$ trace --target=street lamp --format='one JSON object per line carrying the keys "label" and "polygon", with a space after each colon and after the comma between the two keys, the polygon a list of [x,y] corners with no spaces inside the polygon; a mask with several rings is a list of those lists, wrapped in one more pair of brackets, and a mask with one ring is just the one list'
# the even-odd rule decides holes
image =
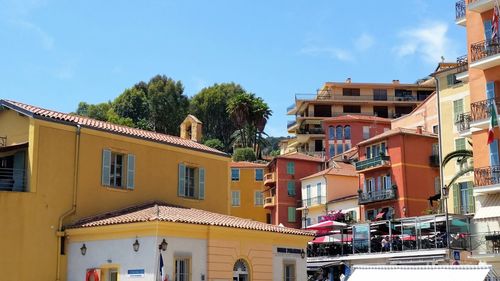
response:
{"label": "street lamp", "polygon": [[133,248],[134,252],[138,252],[140,245],[140,244],[137,238],[136,239],[132,246],[133,246]]}
{"label": "street lamp", "polygon": [[159,250],[162,251],[166,251],[168,246],[168,244],[164,238],[161,243],[159,245]]}
{"label": "street lamp", "polygon": [[85,244],[85,242],[80,249],[81,250],[81,254],[84,255],[86,254],[87,248]]}

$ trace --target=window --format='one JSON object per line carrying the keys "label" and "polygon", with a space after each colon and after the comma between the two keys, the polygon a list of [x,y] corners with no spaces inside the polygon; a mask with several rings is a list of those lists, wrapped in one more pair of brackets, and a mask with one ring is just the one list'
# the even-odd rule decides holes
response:
{"label": "window", "polygon": [[[102,170],[102,185],[107,186],[119,188],[127,187],[125,188],[129,189],[134,189],[135,183],[135,155],[131,154],[121,154],[113,152],[107,149],[103,149]],[[124,177],[124,172],[125,168],[127,172],[126,177],[127,175],[126,181]],[[127,160],[124,164],[125,156]]]}
{"label": "window", "polygon": [[438,176],[437,178],[436,176],[434,182],[435,194],[437,194],[441,193],[440,182],[440,177]]}
{"label": "window", "polygon": [[306,188],[306,204],[304,205],[308,206],[311,206],[311,185],[307,185]]}
{"label": "window", "polygon": [[232,206],[236,207],[239,206],[240,206],[240,191],[236,191],[238,190],[234,191],[231,191],[231,196]]}
{"label": "window", "polygon": [[343,88],[343,96],[360,96],[360,89],[358,88]]}
{"label": "window", "polygon": [[335,156],[335,145],[333,144],[329,144],[329,156],[331,157]]}
{"label": "window", "polygon": [[178,187],[178,196],[196,199],[204,199],[205,193],[205,169],[200,167],[186,166],[184,163],[179,164]]}
{"label": "window", "polygon": [[391,176],[389,174],[382,177],[382,189],[389,190],[391,188],[392,184],[391,180]]}
{"label": "window", "polygon": [[108,280],[111,281],[118,281],[118,270],[116,269],[110,269],[108,272]]}
{"label": "window", "polygon": [[366,181],[365,185],[367,190],[365,191],[369,193],[374,191],[375,189],[375,179],[373,178],[369,178],[371,179],[366,179]]}
{"label": "window", "polygon": [[346,113],[361,113],[361,106],[357,105],[344,105],[343,108],[343,112]]}
{"label": "window", "polygon": [[411,90],[397,89],[395,91],[395,96],[401,98],[407,98],[405,99],[411,98],[412,94],[412,92]]}
{"label": "window", "polygon": [[371,148],[372,147],[368,146],[366,148],[366,159],[368,159],[372,158],[371,152]]}
{"label": "window", "polygon": [[343,144],[341,143],[337,143],[337,147],[336,152],[338,154],[342,154],[343,152]]}
{"label": "window", "polygon": [[296,279],[296,273],[295,264],[289,263],[285,263],[284,266],[284,281],[295,281]]}
{"label": "window", "polygon": [[458,83],[459,83],[461,82],[457,80],[455,74],[448,74],[447,77],[447,84],[448,86],[452,86]]}
{"label": "window", "polygon": [[370,127],[368,126],[363,126],[363,139],[365,140],[370,138]]}
{"label": "window", "polygon": [[374,220],[376,216],[377,215],[376,210],[367,210],[365,214],[365,220]]}
{"label": "window", "polygon": [[465,150],[466,148],[465,138],[457,138],[459,139],[455,139],[455,150]]}
{"label": "window", "polygon": [[346,143],[345,146],[345,151],[347,151],[351,148],[350,143]]}
{"label": "window", "polygon": [[432,128],[432,130],[434,134],[438,134],[439,132],[439,125],[434,125]]}
{"label": "window", "polygon": [[262,206],[263,204],[263,193],[260,191],[255,191],[254,194],[254,204],[257,206]]}
{"label": "window", "polygon": [[384,118],[388,118],[389,116],[389,110],[387,106],[373,106],[373,112],[375,116]]}
{"label": "window", "polygon": [[336,129],[336,137],[337,141],[342,140],[343,138],[343,127],[341,126],[337,126]]}
{"label": "window", "polygon": [[335,130],[333,126],[329,126],[328,128],[329,140],[334,140],[335,136]]}
{"label": "window", "polygon": [[189,281],[190,279],[190,259],[188,258],[182,258],[176,257],[175,260],[175,281]]}
{"label": "window", "polygon": [[386,101],[387,99],[387,90],[385,89],[374,89],[373,92],[373,99],[375,100],[382,101]]}
{"label": "window", "polygon": [[258,181],[263,181],[263,177],[264,173],[263,169],[256,169],[255,172],[255,180]]}
{"label": "window", "polygon": [[458,119],[456,118],[461,114],[462,114],[464,109],[463,106],[463,99],[461,99],[453,101],[454,113],[454,121]]}
{"label": "window", "polygon": [[454,212],[458,214],[467,214],[474,213],[475,211],[473,192],[473,186],[472,182],[461,182],[463,183],[454,184],[453,189]]}
{"label": "window", "polygon": [[386,144],[384,141],[382,144],[381,142],[380,149],[380,155],[386,156],[387,154],[386,148]]}
{"label": "window", "polygon": [[320,204],[324,203],[321,201],[323,201],[321,197],[322,197],[322,191],[321,187],[322,187],[321,183],[317,183],[317,192],[318,202],[316,203]]}
{"label": "window", "polygon": [[380,148],[378,144],[377,145],[373,145],[372,148],[372,155],[373,159],[375,157],[379,157],[380,155]]}
{"label": "window", "polygon": [[344,139],[346,140],[350,140],[351,138],[351,127],[348,125],[344,127]]}
{"label": "window", "polygon": [[239,181],[240,177],[240,170],[235,168],[232,168],[231,171],[231,180],[234,181]]}
{"label": "window", "polygon": [[295,188],[295,182],[293,181],[288,181],[287,186],[288,196],[293,197],[296,195]]}
{"label": "window", "polygon": [[295,163],[293,162],[288,162],[287,165],[287,174],[290,175],[294,175],[295,173]]}
{"label": "window", "polygon": [[296,208],[294,207],[288,207],[288,222],[296,222]]}

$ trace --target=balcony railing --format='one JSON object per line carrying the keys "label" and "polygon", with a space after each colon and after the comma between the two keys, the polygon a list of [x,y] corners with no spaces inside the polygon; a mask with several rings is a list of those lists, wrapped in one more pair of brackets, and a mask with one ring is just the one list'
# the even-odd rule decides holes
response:
{"label": "balcony railing", "polygon": [[323,128],[310,128],[308,129],[299,129],[297,133],[300,134],[324,134],[324,132]]}
{"label": "balcony railing", "polygon": [[465,0],[461,0],[457,2],[456,2],[455,6],[456,16],[456,21],[458,21],[464,18],[466,14],[466,7]]}
{"label": "balcony railing", "polygon": [[263,207],[266,208],[270,208],[275,206],[275,197],[273,196],[269,197],[264,198],[264,202]]}
{"label": "balcony railing", "polygon": [[464,55],[457,58],[457,73],[461,73],[467,71],[468,69],[468,56],[466,55]]}
{"label": "balcony railing", "polygon": [[273,185],[275,182],[275,174],[273,173],[268,173],[264,175],[264,185],[268,186],[269,185]]}
{"label": "balcony railing", "polygon": [[25,191],[27,186],[26,170],[24,169],[4,168],[0,168],[0,191]]}
{"label": "balcony railing", "polygon": [[386,164],[387,163],[385,162],[390,160],[390,157],[381,155],[381,156],[374,157],[372,158],[357,162],[356,165],[356,170],[358,171],[374,167],[379,166]]}
{"label": "balcony railing", "polygon": [[490,118],[491,114],[491,109],[493,105],[493,103],[496,103],[498,109],[499,106],[500,108],[500,102],[496,101],[495,97],[490,99],[488,99],[477,102],[471,103],[471,119],[472,121],[476,121]]}
{"label": "balcony railing", "polygon": [[492,40],[491,39],[487,39],[487,40],[482,41],[472,44],[471,45],[471,62],[475,62],[484,58],[495,55],[500,53],[500,40],[496,39]]}
{"label": "balcony railing", "polygon": [[292,127],[297,124],[297,121],[295,120],[291,120],[287,122],[287,129],[288,129]]}
{"label": "balcony railing", "polygon": [[296,104],[295,106],[295,103],[287,107],[286,111],[287,109],[287,113],[288,112],[295,108]]}
{"label": "balcony railing", "polygon": [[326,197],[324,196],[318,196],[316,197],[308,198],[304,200],[301,201],[301,206],[304,207],[310,207],[325,204],[326,202]]}
{"label": "balcony railing", "polygon": [[397,96],[370,95],[349,96],[345,96],[340,94],[334,94],[330,91],[320,90],[317,95],[311,94],[296,94],[296,100],[312,101],[316,100],[343,101],[353,101],[351,100],[360,101],[384,101],[405,102],[420,102],[423,100],[418,100],[417,96],[410,95],[397,97]]}
{"label": "balcony railing", "polygon": [[375,191],[367,192],[363,192],[359,193],[359,204],[363,204],[380,201],[395,199],[396,195],[395,188],[391,188],[384,190]]}
{"label": "balcony railing", "polygon": [[498,184],[500,183],[500,166],[486,166],[488,167],[475,168],[474,171],[474,186],[486,186]]}
{"label": "balcony railing", "polygon": [[429,156],[429,165],[432,167],[439,167],[440,165],[439,159],[439,155],[433,155]]}
{"label": "balcony railing", "polygon": [[468,111],[467,113],[463,113],[456,116],[455,120],[455,124],[457,129],[457,131],[461,132],[470,129],[470,123],[472,120],[471,115]]}

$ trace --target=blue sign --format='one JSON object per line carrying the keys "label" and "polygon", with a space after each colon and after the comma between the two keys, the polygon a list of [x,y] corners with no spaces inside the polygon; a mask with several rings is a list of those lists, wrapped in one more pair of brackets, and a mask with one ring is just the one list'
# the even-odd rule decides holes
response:
{"label": "blue sign", "polygon": [[461,259],[460,256],[460,251],[454,250],[453,253],[454,260],[458,260],[457,261]]}
{"label": "blue sign", "polygon": [[145,275],[145,270],[143,269],[131,269],[127,271],[128,276],[131,277],[144,277]]}

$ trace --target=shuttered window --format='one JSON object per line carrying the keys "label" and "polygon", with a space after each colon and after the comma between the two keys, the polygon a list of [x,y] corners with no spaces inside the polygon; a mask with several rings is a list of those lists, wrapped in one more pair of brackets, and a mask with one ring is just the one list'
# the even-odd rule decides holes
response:
{"label": "shuttered window", "polygon": [[198,171],[199,178],[198,187],[198,199],[199,199],[203,200],[205,197],[205,169],[203,168],[199,168]]}
{"label": "shuttered window", "polygon": [[129,189],[133,190],[135,187],[135,155],[131,154],[128,154],[127,157],[127,189]]}
{"label": "shuttered window", "polygon": [[454,113],[454,120],[457,120],[457,116],[458,116],[464,112],[463,109],[464,111],[463,103],[463,99],[461,99],[453,101]]}
{"label": "shuttered window", "polygon": [[258,181],[263,181],[263,169],[256,169],[255,172],[255,180]]}
{"label": "shuttered window", "polygon": [[294,207],[288,207],[288,222],[296,222],[296,208]]}
{"label": "shuttered window", "polygon": [[262,206],[263,204],[263,193],[260,191],[255,191],[254,194],[254,204],[257,206]]}
{"label": "shuttered window", "polygon": [[232,191],[231,194],[232,206],[236,207],[239,206],[240,206],[240,191]]}
{"label": "shuttered window", "polygon": [[288,162],[287,165],[287,174],[290,175],[294,175],[295,173],[295,163],[293,162]]}
{"label": "shuttered window", "polygon": [[206,180],[206,173],[205,168],[201,167],[189,167],[182,163],[178,165],[178,197],[184,197],[203,200],[205,198]]}
{"label": "shuttered window", "polygon": [[102,155],[102,185],[105,186],[109,186],[110,184],[110,179],[111,159],[111,151],[106,149],[104,149]]}
{"label": "shuttered window", "polygon": [[288,181],[287,186],[288,196],[294,197],[296,195],[295,188],[295,182],[293,181]]}

